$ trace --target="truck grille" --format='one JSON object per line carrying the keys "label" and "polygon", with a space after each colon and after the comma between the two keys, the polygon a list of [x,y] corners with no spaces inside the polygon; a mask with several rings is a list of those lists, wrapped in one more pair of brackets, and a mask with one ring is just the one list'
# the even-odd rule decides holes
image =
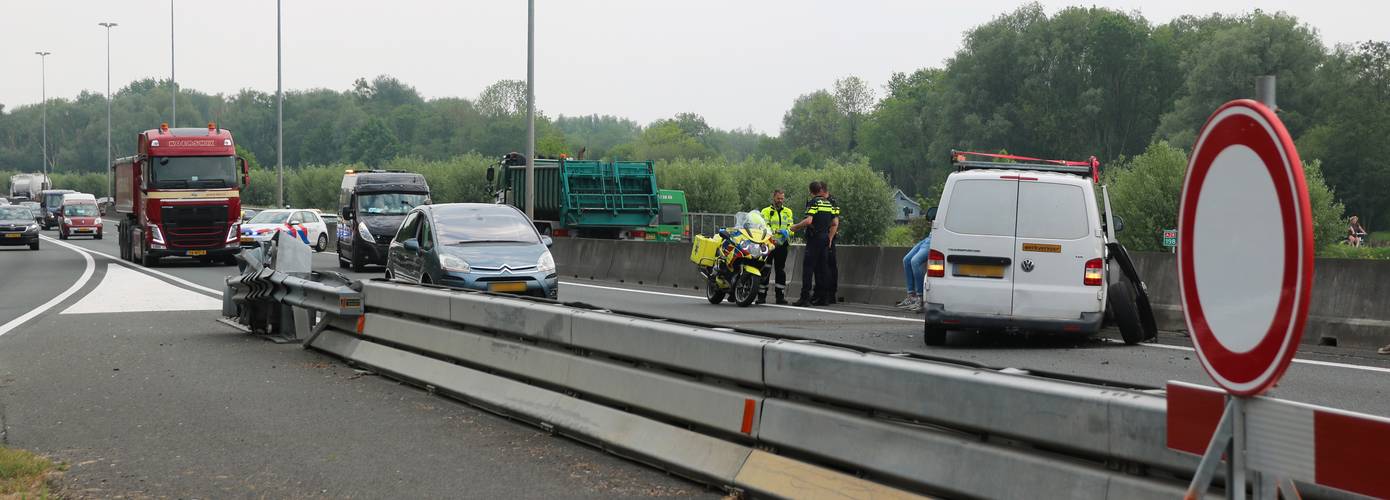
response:
{"label": "truck grille", "polygon": [[225,238],[229,229],[228,224],[228,204],[219,205],[167,205],[161,207],[162,230],[168,247],[178,249],[207,249],[223,247],[226,243]]}

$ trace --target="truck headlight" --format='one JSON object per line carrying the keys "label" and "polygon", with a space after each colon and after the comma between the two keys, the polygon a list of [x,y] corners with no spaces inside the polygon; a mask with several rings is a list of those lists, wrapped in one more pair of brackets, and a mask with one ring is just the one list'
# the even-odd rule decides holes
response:
{"label": "truck headlight", "polygon": [[468,264],[463,260],[457,257],[450,255],[441,255],[440,260],[440,265],[443,270],[450,272],[465,273],[469,273],[471,270]]}
{"label": "truck headlight", "polygon": [[166,243],[159,227],[156,225],[151,224],[148,227],[150,234],[151,239],[153,243],[162,245]]}
{"label": "truck headlight", "polygon": [[232,225],[229,229],[229,231],[226,236],[226,240],[225,241],[229,243],[234,242],[239,242],[239,237],[240,229],[239,225]]}
{"label": "truck headlight", "polygon": [[359,237],[365,240],[372,241],[372,236],[370,231],[367,225],[363,221],[359,221],[357,228]]}
{"label": "truck headlight", "polygon": [[547,251],[539,259],[537,265],[539,272],[553,272],[557,268],[552,254]]}

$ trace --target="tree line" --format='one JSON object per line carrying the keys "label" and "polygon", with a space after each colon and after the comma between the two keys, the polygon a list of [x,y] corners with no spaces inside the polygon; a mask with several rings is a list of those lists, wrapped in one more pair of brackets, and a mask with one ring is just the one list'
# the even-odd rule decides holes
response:
{"label": "tree line", "polygon": [[[1095,7],[1069,7],[1050,14],[1040,5],[1031,3],[967,31],[955,55],[942,64],[898,73],[876,84],[851,75],[792,99],[777,135],[711,127],[699,113],[682,113],[646,124],[615,116],[537,116],[537,154],[649,160],[672,165],[770,166],[813,170],[864,164],[894,186],[932,203],[948,171],[950,149],[1003,150],[1034,156],[1075,159],[1097,156],[1123,198],[1122,173],[1185,156],[1206,116],[1224,101],[1252,95],[1256,76],[1275,75],[1279,77],[1279,114],[1293,134],[1304,159],[1315,163],[1328,191],[1326,227],[1335,227],[1346,214],[1359,214],[1373,229],[1390,215],[1390,149],[1390,47],[1384,40],[1328,47],[1314,28],[1288,14],[1257,11],[1239,15],[1184,16],[1158,25],[1135,13]],[[320,165],[385,165],[400,157],[420,162],[448,162],[472,152],[487,158],[525,149],[524,82],[506,80],[495,83],[473,97],[426,99],[406,83],[386,75],[355,81],[349,90],[313,89],[287,92],[285,103],[285,162],[294,169]],[[201,125],[213,120],[235,132],[241,145],[268,165],[275,156],[275,94],[248,89],[228,96],[180,89],[180,125]],[[50,157],[54,172],[100,171],[104,167],[105,99],[86,91],[74,99],[49,99]],[[116,156],[132,154],[135,134],[167,119],[169,82],[146,79],[130,83],[113,97]],[[0,170],[38,170],[40,106],[28,105],[9,110],[0,106]],[[1166,221],[1168,200],[1135,199],[1128,211],[1160,210],[1134,220]],[[1130,226],[1145,235],[1158,228]],[[1337,235],[1324,229],[1319,242]]]}

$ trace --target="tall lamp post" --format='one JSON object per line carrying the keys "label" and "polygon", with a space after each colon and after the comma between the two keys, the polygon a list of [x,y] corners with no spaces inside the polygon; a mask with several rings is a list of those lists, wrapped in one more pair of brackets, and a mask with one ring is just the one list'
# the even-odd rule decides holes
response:
{"label": "tall lamp post", "polygon": [[102,22],[97,25],[106,28],[106,77],[107,119],[107,163],[105,167],[107,175],[107,197],[111,197],[111,181],[110,166],[112,162],[112,99],[110,87],[110,28],[117,26],[117,23],[111,22]]}
{"label": "tall lamp post", "polygon": [[42,153],[43,157],[42,172],[47,180],[49,164],[47,153],[46,122],[46,108],[47,104],[46,93],[46,56],[51,54],[51,52],[45,51],[38,51],[34,54],[41,56],[41,89],[43,125],[42,126],[42,146],[43,150]]}
{"label": "tall lamp post", "polygon": [[534,168],[535,146],[534,101],[534,0],[528,0],[528,32],[527,89],[527,137],[525,179],[525,197],[524,210],[527,217],[534,220],[534,197],[535,189]]}
{"label": "tall lamp post", "polygon": [[278,184],[276,198],[276,209],[284,206],[283,138],[283,101],[282,78],[281,37],[281,1],[277,0],[276,4],[277,8],[277,170]]}
{"label": "tall lamp post", "polygon": [[176,127],[176,114],[177,96],[178,88],[175,76],[175,56],[174,33],[174,0],[170,0],[170,18],[171,64],[171,106],[170,127]]}

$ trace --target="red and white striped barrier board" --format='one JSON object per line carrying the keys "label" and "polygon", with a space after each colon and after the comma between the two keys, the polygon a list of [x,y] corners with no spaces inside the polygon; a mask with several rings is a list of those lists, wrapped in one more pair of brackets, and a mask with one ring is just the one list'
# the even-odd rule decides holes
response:
{"label": "red and white striped barrier board", "polygon": [[[1245,406],[1246,451],[1249,469],[1281,477],[1379,498],[1390,498],[1390,418],[1369,415],[1265,397],[1254,397]],[[1167,446],[1172,449],[1200,455],[1206,451],[1226,406],[1227,393],[1215,388],[1171,381],[1167,385]]]}

